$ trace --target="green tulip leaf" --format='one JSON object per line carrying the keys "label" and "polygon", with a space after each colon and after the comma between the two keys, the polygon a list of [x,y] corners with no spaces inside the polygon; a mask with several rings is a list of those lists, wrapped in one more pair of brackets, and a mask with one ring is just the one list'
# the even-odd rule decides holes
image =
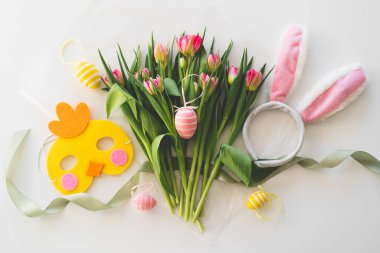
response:
{"label": "green tulip leaf", "polygon": [[172,96],[176,96],[178,97],[180,96],[180,92],[175,81],[173,79],[169,78],[165,78],[164,81],[164,86],[167,93]]}
{"label": "green tulip leaf", "polygon": [[244,184],[248,186],[250,183],[252,163],[250,156],[243,152],[229,145],[225,144],[221,146],[220,156],[221,160],[224,165],[240,179],[241,179]]}
{"label": "green tulip leaf", "polygon": [[107,117],[110,117],[109,116],[112,111],[125,103],[128,103],[135,117],[137,118],[137,108],[136,104],[137,102],[135,98],[128,94],[123,88],[118,85],[114,85],[113,84],[107,96],[106,103],[106,107]]}
{"label": "green tulip leaf", "polygon": [[162,186],[168,194],[174,196],[174,192],[172,188],[170,186],[168,178],[165,176],[164,169],[161,165],[161,153],[164,148],[160,146],[163,145],[168,145],[167,142],[167,138],[175,143],[175,136],[171,134],[167,133],[168,134],[163,134],[158,136],[153,140],[152,147],[152,163],[155,171]]}

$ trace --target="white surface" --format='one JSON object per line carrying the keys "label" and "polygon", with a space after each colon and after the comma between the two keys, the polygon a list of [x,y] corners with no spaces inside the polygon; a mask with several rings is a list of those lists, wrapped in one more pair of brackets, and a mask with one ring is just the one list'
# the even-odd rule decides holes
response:
{"label": "white surface", "polygon": [[[280,1],[198,1],[149,1],[130,4],[121,1],[108,8],[101,16],[91,16],[105,2],[69,1],[1,1],[0,22],[2,34],[0,42],[0,75],[2,79],[0,97],[1,123],[0,154],[4,156],[12,131],[29,127],[33,127],[19,170],[14,180],[28,196],[43,206],[56,196],[55,190],[40,176],[33,162],[39,141],[47,134],[46,123],[50,119],[20,95],[20,88],[31,92],[30,85],[37,85],[34,93],[43,107],[54,114],[54,108],[50,107],[58,98],[73,102],[83,100],[91,103],[95,117],[104,117],[104,96],[75,86],[66,66],[55,70],[53,77],[38,84],[32,81],[38,72],[53,68],[45,64],[54,63],[57,46],[70,35],[78,38],[90,49],[89,58],[98,61],[95,49],[100,46],[109,59],[115,60],[113,46],[119,41],[127,51],[139,43],[145,45],[152,29],[159,41],[165,42],[185,30],[191,32],[201,31],[207,25],[209,38],[215,34],[220,48],[224,49],[227,39],[235,40],[232,62],[236,64],[243,48],[247,47],[254,55],[258,66],[263,62],[274,63],[275,50],[283,28],[289,23],[294,22],[307,26],[310,32],[310,50],[301,84],[290,99],[290,104],[295,105],[310,87],[325,74],[345,64],[359,61],[363,63],[369,77],[369,87],[356,103],[325,121],[307,126],[304,145],[300,154],[320,159],[335,149],[363,149],[380,158],[378,129],[380,129],[378,58],[380,54],[380,35],[377,31],[380,18],[378,14],[379,2],[374,0],[356,1],[306,0]],[[23,216],[9,200],[3,180],[0,191],[0,252],[140,252],[150,250],[161,252],[228,252],[232,251],[279,252],[379,252],[378,234],[380,227],[380,176],[365,169],[350,159],[337,168],[323,171],[309,171],[295,166],[264,184],[266,189],[281,196],[285,208],[277,220],[269,222],[259,221],[253,213],[241,207],[251,189],[215,183],[207,208],[218,217],[209,220],[209,233],[202,237],[194,233],[193,229],[167,214],[163,201],[153,212],[144,214],[134,212],[130,205],[105,212],[91,213],[71,205],[63,212],[55,216],[33,219]],[[116,179],[108,178],[100,180],[91,192],[105,200],[126,180],[127,174]],[[36,95],[41,86],[68,90],[54,98],[48,91]],[[84,29],[78,21],[86,18],[93,20],[92,26]],[[136,158],[135,168],[144,160],[142,155]],[[114,23],[112,27],[105,27],[103,22]],[[115,114],[112,119],[118,120],[119,115]],[[61,83],[69,83],[63,88]]]}

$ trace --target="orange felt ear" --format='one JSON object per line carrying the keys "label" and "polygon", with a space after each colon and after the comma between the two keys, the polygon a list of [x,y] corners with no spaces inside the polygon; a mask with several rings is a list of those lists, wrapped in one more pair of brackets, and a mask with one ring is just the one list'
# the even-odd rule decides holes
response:
{"label": "orange felt ear", "polygon": [[51,121],[48,126],[50,131],[54,134],[60,137],[65,138],[72,138],[81,134],[86,128],[90,119],[90,114],[89,107],[84,103],[78,104],[75,110],[67,103],[62,102],[56,105],[56,111],[59,121]]}

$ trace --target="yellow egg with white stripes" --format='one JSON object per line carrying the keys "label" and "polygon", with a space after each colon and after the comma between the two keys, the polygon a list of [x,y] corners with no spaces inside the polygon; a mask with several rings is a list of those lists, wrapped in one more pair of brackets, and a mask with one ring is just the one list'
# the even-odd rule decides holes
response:
{"label": "yellow egg with white stripes", "polygon": [[94,89],[98,88],[101,84],[101,77],[99,71],[95,66],[95,65],[89,62],[85,61],[81,61],[76,65],[75,70],[76,78],[78,78],[81,83],[87,87]]}
{"label": "yellow egg with white stripes", "polygon": [[248,208],[255,210],[259,209],[265,205],[265,203],[267,203],[269,198],[268,194],[262,191],[256,191],[248,198],[247,205]]}
{"label": "yellow egg with white stripes", "polygon": [[246,204],[247,207],[255,212],[257,217],[263,220],[269,220],[273,218],[268,216],[264,213],[261,213],[260,209],[267,204],[267,208],[263,208],[267,210],[272,208],[272,199],[275,199],[277,203],[277,212],[275,212],[275,216],[277,216],[281,210],[282,208],[282,204],[280,199],[276,194],[268,192],[265,191],[261,185],[258,185],[259,191],[257,191],[250,195]]}

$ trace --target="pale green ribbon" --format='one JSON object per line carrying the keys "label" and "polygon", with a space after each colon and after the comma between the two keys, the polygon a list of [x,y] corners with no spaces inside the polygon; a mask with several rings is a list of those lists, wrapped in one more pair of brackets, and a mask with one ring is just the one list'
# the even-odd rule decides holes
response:
{"label": "pale green ribbon", "polygon": [[[91,211],[98,211],[121,206],[127,202],[131,197],[131,188],[138,183],[140,172],[153,172],[148,163],[144,163],[139,171],[136,172],[128,182],[124,184],[114,196],[106,203],[103,202],[85,193],[75,194],[57,198],[52,201],[44,210],[39,207],[19,190],[10,179],[9,175],[14,169],[13,161],[18,149],[30,130],[23,130],[14,134],[11,140],[9,151],[6,157],[5,171],[6,173],[6,184],[9,195],[11,199],[18,209],[27,216],[32,217],[37,217],[51,214],[55,214],[63,210],[70,202]],[[333,152],[320,162],[318,162],[311,158],[299,157],[294,158],[291,162],[276,168],[260,168],[259,171],[264,172],[261,179],[259,174],[253,185],[256,185],[274,176],[288,168],[296,164],[308,169],[313,169],[332,168],[337,166],[349,157],[351,157],[365,167],[376,173],[380,174],[380,161],[365,151],[339,150]],[[226,182],[237,183],[227,174],[221,171],[217,179]]]}

